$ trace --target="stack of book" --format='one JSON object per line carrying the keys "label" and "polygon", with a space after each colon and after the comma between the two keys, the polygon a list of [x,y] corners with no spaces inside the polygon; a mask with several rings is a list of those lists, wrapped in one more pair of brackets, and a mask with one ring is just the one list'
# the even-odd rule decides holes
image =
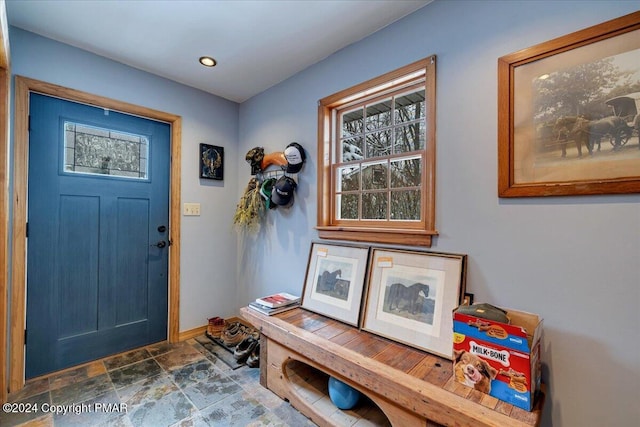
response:
{"label": "stack of book", "polygon": [[254,301],[249,303],[249,308],[266,315],[272,315],[295,308],[300,306],[300,297],[284,292],[266,296],[264,297],[258,298]]}

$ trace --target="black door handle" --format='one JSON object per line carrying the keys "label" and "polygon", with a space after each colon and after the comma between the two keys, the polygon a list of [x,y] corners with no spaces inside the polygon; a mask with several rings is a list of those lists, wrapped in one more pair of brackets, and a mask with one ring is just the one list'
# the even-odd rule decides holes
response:
{"label": "black door handle", "polygon": [[164,240],[160,240],[155,244],[149,245],[151,246],[155,246],[159,248],[163,248],[167,245],[165,241]]}

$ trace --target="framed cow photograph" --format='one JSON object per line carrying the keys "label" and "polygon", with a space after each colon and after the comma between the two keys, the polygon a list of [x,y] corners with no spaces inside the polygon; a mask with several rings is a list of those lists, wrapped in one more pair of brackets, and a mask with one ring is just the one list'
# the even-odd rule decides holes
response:
{"label": "framed cow photograph", "polygon": [[640,11],[506,55],[498,59],[498,197],[551,196],[640,193]]}
{"label": "framed cow photograph", "polygon": [[379,248],[373,248],[370,259],[368,284],[365,300],[362,329],[399,342],[451,359],[453,346],[453,329],[452,312],[462,301],[465,291],[466,255],[425,252]]}
{"label": "framed cow photograph", "polygon": [[369,247],[365,246],[327,244],[314,242],[311,246],[302,300],[302,307],[353,326],[359,326],[360,312],[367,266]]}

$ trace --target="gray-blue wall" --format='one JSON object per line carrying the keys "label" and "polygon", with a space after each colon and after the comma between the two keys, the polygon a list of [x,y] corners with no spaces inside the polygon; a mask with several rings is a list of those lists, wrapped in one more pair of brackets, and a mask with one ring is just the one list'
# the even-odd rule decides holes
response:
{"label": "gray-blue wall", "polygon": [[[435,53],[438,58],[437,93],[437,198],[436,226],[440,233],[432,250],[469,254],[468,290],[476,294],[476,300],[539,314],[545,319],[545,336],[543,348],[544,376],[548,391],[543,426],[640,426],[640,195],[505,199],[497,198],[497,57],[639,10],[640,1],[437,1],[343,50],[240,105],[239,154],[255,146],[264,146],[266,151],[278,151],[294,140],[306,147],[309,158],[301,173],[294,206],[288,211],[271,212],[259,235],[238,240],[238,300],[242,304],[264,293],[279,291],[302,292],[310,242],[316,238],[317,100],[335,92]],[[239,191],[250,177],[248,165],[238,158]]]}

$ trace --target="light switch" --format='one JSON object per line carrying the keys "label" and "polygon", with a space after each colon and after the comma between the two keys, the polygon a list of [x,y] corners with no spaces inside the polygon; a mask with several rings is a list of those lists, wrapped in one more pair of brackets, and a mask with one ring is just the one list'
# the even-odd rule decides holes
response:
{"label": "light switch", "polygon": [[186,216],[199,216],[200,214],[200,203],[184,203],[183,208],[183,215]]}

